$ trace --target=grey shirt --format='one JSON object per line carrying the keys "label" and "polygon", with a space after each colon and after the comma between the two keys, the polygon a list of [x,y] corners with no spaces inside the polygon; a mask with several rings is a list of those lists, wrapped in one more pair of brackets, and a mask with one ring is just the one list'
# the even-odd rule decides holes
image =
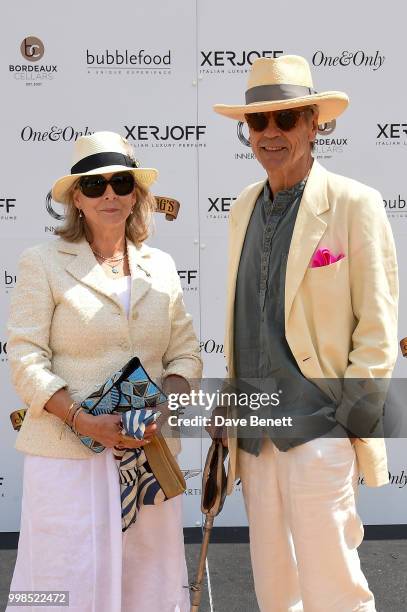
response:
{"label": "grey shirt", "polygon": [[[288,189],[277,193],[273,200],[268,181],[258,198],[249,222],[241,255],[238,272],[235,299],[234,326],[234,363],[238,387],[246,392],[259,390],[270,393],[281,391],[279,406],[263,408],[256,411],[258,416],[278,418],[285,416],[293,416],[293,427],[256,429],[249,427],[239,433],[239,447],[254,454],[259,455],[262,435],[268,435],[280,450],[285,450],[320,436],[332,429],[336,424],[334,416],[336,408],[329,398],[315,385],[303,376],[296,363],[285,337],[285,314],[284,310],[286,266],[293,231],[305,183],[301,182]],[[241,379],[250,382],[249,388]]]}

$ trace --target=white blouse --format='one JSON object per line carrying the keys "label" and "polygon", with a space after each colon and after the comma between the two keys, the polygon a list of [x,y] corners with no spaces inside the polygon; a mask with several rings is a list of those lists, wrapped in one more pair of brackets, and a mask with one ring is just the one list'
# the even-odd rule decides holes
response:
{"label": "white blouse", "polygon": [[131,275],[122,277],[111,279],[112,288],[118,297],[124,308],[127,315],[129,315],[131,294]]}

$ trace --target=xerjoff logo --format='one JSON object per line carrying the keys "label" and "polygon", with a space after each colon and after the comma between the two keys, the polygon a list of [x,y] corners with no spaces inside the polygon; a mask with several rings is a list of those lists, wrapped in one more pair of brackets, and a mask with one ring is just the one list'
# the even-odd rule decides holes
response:
{"label": "xerjoff logo", "polygon": [[6,198],[0,198],[0,221],[9,220],[16,220],[15,210],[16,204],[16,198],[4,197]]}
{"label": "xerjoff logo", "polygon": [[236,199],[236,197],[223,197],[220,196],[216,197],[208,197],[208,202],[209,204],[207,214],[207,219],[227,219],[229,215],[231,205]]}
{"label": "xerjoff logo", "polygon": [[283,50],[219,50],[201,50],[200,74],[225,74],[225,67],[227,73],[244,73],[248,71],[254,60],[263,57],[276,58],[284,54]]}
{"label": "xerjoff logo", "polygon": [[38,86],[42,85],[44,81],[54,79],[57,72],[57,65],[49,64],[45,65],[41,64],[35,64],[43,58],[45,50],[44,44],[38,37],[32,36],[27,36],[21,43],[20,47],[21,55],[29,64],[9,64],[9,72],[13,73],[13,77],[18,80],[24,81],[26,85],[33,86]]}
{"label": "xerjoff logo", "polygon": [[385,60],[385,56],[379,54],[381,53],[377,50],[370,55],[362,50],[352,51],[345,50],[334,56],[325,54],[322,50],[317,50],[312,57],[312,64],[318,67],[322,65],[331,67],[334,66],[345,67],[349,66],[370,68],[375,71],[382,67]]}
{"label": "xerjoff logo", "polygon": [[96,74],[119,73],[124,72],[127,74],[154,74],[170,74],[172,65],[171,54],[171,50],[161,53],[140,49],[136,51],[122,50],[115,49],[111,50],[107,49],[103,52],[86,49],[86,63],[89,73],[95,69]]}
{"label": "xerjoff logo", "polygon": [[135,142],[134,147],[181,147],[185,148],[194,147],[204,147],[207,145],[201,140],[206,134],[206,125],[134,125],[130,126],[124,125],[125,132],[124,137]]}
{"label": "xerjoff logo", "polygon": [[180,280],[181,278],[181,284],[184,291],[197,291],[198,287],[196,282],[198,275],[198,270],[189,269],[189,270],[177,270]]}
{"label": "xerjoff logo", "polygon": [[378,123],[377,126],[378,130],[376,136],[376,145],[381,146],[395,146],[406,145],[407,143],[406,137],[407,133],[407,123]]}
{"label": "xerjoff logo", "polygon": [[383,199],[383,201],[387,215],[392,218],[407,218],[406,199],[401,196],[401,194],[396,194],[398,195],[394,197],[389,199]]}

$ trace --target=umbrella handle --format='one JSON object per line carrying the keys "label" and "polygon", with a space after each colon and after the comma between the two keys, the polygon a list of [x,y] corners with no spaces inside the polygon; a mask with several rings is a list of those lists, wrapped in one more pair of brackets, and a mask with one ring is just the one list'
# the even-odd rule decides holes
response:
{"label": "umbrella handle", "polygon": [[198,567],[195,581],[190,584],[191,600],[191,612],[198,612],[201,601],[202,593],[202,584],[205,568],[205,564],[211,531],[213,526],[214,516],[206,515],[204,527],[204,534],[202,542]]}

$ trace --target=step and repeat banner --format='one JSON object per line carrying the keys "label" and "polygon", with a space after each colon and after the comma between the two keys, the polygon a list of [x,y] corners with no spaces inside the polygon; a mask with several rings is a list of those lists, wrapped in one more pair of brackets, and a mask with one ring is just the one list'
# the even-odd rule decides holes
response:
{"label": "step and repeat banner", "polygon": [[[174,0],[170,3],[154,0],[143,4],[125,0],[115,9],[99,1],[61,3],[44,0],[40,6],[18,1],[9,4],[3,24],[0,78],[2,85],[1,127],[3,155],[0,182],[0,370],[2,409],[0,413],[0,532],[18,531],[22,484],[22,455],[14,450],[15,436],[7,415],[22,404],[11,386],[7,354],[6,326],[10,297],[15,286],[19,254],[27,246],[54,239],[54,230],[64,217],[63,206],[46,202],[46,195],[55,179],[69,172],[73,145],[77,137],[100,130],[114,130],[128,139],[142,165],[157,168],[161,174],[152,192],[181,201],[178,219],[169,222],[162,213],[155,215],[155,229],[148,243],[169,252],[176,262],[188,310],[193,316],[207,378],[222,378],[225,374],[223,342],[225,317],[227,229],[229,210],[243,187],[265,176],[251,153],[246,127],[213,113],[212,106],[216,102],[239,103],[244,100],[248,72],[254,59],[292,54],[304,55],[311,65],[316,90],[341,90],[350,94],[351,106],[338,121],[320,126],[314,156],[329,170],[355,178],[380,190],[397,244],[401,283],[399,335],[407,337],[406,294],[407,218],[405,166],[407,147],[407,110],[404,102],[407,92],[401,48],[403,15],[407,9],[398,7],[399,15],[389,23],[366,2],[343,1],[334,20],[326,16],[326,3],[318,0],[311,6],[300,2],[272,5],[266,0],[240,1]],[[365,524],[406,524],[407,490],[407,453],[405,440],[388,440],[391,484],[380,489],[367,489],[361,482],[359,508]],[[189,486],[184,497],[185,526],[201,525],[200,501],[202,469],[209,440],[184,439],[180,462]],[[247,524],[240,487],[235,488],[216,524],[230,526]],[[394,375],[406,378],[407,362],[400,355]]]}

